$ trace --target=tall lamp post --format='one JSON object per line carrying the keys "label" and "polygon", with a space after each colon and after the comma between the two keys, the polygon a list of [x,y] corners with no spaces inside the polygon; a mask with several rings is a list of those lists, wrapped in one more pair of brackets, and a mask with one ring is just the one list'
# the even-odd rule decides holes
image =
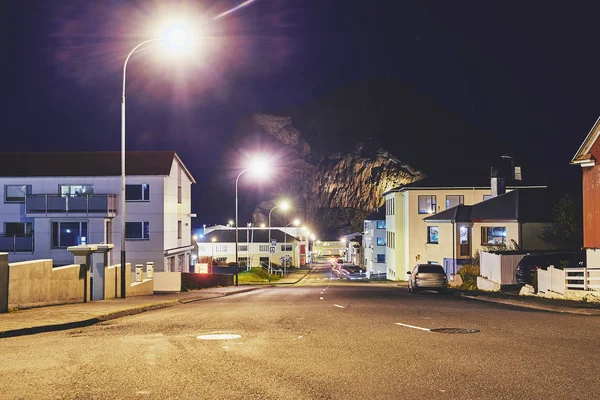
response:
{"label": "tall lamp post", "polygon": [[126,181],[125,158],[125,114],[125,100],[126,78],[126,71],[128,62],[133,53],[141,47],[147,44],[159,41],[164,41],[173,47],[183,47],[187,41],[187,33],[182,29],[170,29],[164,37],[160,37],[154,38],[141,42],[130,51],[125,60],[123,70],[122,98],[121,101],[121,210],[122,214],[121,235],[121,298],[126,298],[126,206]]}
{"label": "tall lamp post", "polygon": [[[284,211],[285,211],[289,208],[289,204],[284,201],[277,205],[270,210],[268,217],[269,226],[268,227],[268,238],[269,244],[267,245],[271,246],[271,215],[274,210],[278,208],[280,208]],[[269,246],[269,267],[268,271],[269,275],[269,280],[271,274],[272,266],[271,266],[272,253]]]}
{"label": "tall lamp post", "polygon": [[287,272],[286,270],[287,264],[287,229],[290,225],[299,226],[300,224],[300,220],[298,219],[293,219],[295,220],[286,225],[286,230],[284,233],[284,246],[285,250],[284,254],[285,259],[284,266],[284,274],[288,273]]}
{"label": "tall lamp post", "polygon": [[250,171],[254,172],[255,174],[264,175],[268,167],[266,162],[261,158],[258,157],[253,161],[251,166],[241,171],[238,175],[235,182],[235,237],[236,241],[235,246],[235,285],[239,286],[238,277],[239,262],[238,253],[238,244],[239,240],[238,229],[238,183],[240,178],[245,172]]}

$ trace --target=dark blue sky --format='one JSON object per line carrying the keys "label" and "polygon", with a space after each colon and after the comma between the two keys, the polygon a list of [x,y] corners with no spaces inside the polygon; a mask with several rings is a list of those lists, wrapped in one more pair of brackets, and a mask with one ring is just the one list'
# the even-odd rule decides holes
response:
{"label": "dark blue sky", "polygon": [[[176,150],[196,178],[194,210],[199,216],[197,223],[217,223],[233,217],[233,180],[218,183],[232,188],[220,192],[211,176],[235,176],[236,160],[224,160],[222,154],[235,149],[229,138],[240,117],[256,112],[271,112],[315,101],[333,90],[366,79],[389,79],[405,85],[482,130],[481,142],[465,144],[464,160],[490,137],[503,138],[523,165],[533,165],[565,180],[577,180],[580,172],[567,164],[600,113],[598,40],[600,32],[597,16],[600,7],[592,2],[452,1],[260,0],[218,21],[202,23],[210,39],[193,57],[161,56],[157,48],[148,48],[132,57],[128,71],[127,106],[127,146],[129,150]],[[120,90],[123,59],[129,50],[149,35],[148,21],[180,7],[199,21],[206,21],[240,2],[236,1],[66,0],[8,0],[2,3],[4,37],[3,54],[5,101],[3,151],[120,150]],[[247,220],[254,201],[260,197],[260,190],[248,185],[243,188],[247,195],[241,202],[241,221]],[[442,146],[447,139],[461,140],[458,132],[432,132],[432,146]]]}

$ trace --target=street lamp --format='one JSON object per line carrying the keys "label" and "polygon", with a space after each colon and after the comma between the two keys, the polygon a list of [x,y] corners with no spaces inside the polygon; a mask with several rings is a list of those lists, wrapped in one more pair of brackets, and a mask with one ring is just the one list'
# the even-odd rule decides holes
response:
{"label": "street lamp", "polygon": [[239,285],[238,278],[238,269],[239,265],[238,254],[238,243],[239,239],[238,228],[238,183],[240,178],[245,172],[250,171],[254,173],[255,175],[264,176],[268,170],[268,165],[266,161],[261,157],[257,157],[251,162],[249,167],[245,169],[240,172],[236,179],[235,186],[235,237],[236,241],[235,248],[235,285],[238,286]]}
{"label": "street lamp", "polygon": [[[298,219],[294,219],[292,222],[286,225],[286,230],[284,234],[284,247],[285,251],[284,254],[288,253],[287,252],[287,227],[291,226],[289,225],[299,226],[300,224],[300,220]],[[287,258],[285,258],[284,267],[284,274],[286,274],[287,260]]]}
{"label": "street lamp", "polygon": [[[271,214],[275,209],[280,208],[284,211],[286,211],[289,207],[289,203],[283,200],[280,204],[275,206],[270,210],[268,218],[269,228],[268,233],[269,241],[268,239],[269,245],[270,246],[271,246]],[[272,269],[271,264],[272,253],[270,248],[269,249],[269,279],[270,281],[271,269]]]}
{"label": "street lamp", "polygon": [[181,28],[172,28],[165,32],[164,36],[154,38],[141,42],[131,50],[125,59],[123,70],[123,77],[121,109],[121,207],[122,213],[121,236],[121,299],[126,297],[126,213],[126,186],[125,153],[125,100],[126,78],[126,71],[128,62],[133,53],[142,46],[153,42],[162,41],[170,46],[175,48],[182,47],[186,44],[188,36],[185,30]]}

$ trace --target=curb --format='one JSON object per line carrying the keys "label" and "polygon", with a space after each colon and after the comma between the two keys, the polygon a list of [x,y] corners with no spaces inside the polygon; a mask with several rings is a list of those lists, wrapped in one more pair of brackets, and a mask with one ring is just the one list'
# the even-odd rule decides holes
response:
{"label": "curb", "polygon": [[185,304],[202,300],[207,300],[222,297],[230,296],[236,294],[249,292],[260,288],[248,288],[233,292],[218,293],[210,297],[196,297],[188,299],[178,299],[118,310],[107,314],[82,320],[50,325],[45,325],[2,331],[0,331],[0,339],[14,337],[31,335],[41,333],[52,332],[72,329],[76,328],[87,327],[98,323],[128,316],[140,314],[144,312],[171,307],[181,304]]}
{"label": "curb", "polygon": [[577,315],[590,316],[600,316],[600,310],[596,310],[596,312],[590,312],[583,309],[563,308],[555,308],[551,306],[538,305],[519,302],[517,303],[511,300],[500,299],[496,299],[484,298],[476,296],[468,296],[461,293],[460,297],[475,300],[491,303],[500,304],[513,307],[534,310],[557,313]]}

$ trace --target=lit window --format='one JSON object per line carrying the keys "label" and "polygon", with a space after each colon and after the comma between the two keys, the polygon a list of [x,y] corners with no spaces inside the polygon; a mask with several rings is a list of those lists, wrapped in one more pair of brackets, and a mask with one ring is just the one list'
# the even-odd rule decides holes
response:
{"label": "lit window", "polygon": [[80,184],[76,185],[59,185],[59,192],[62,197],[69,197],[67,196],[73,197],[86,196],[93,195],[94,191],[93,185],[85,185]]}
{"label": "lit window", "polygon": [[377,221],[377,229],[385,229],[386,227],[386,221]]}
{"label": "lit window", "polygon": [[418,195],[418,214],[431,214],[436,212],[436,196],[426,195]]}
{"label": "lit window", "polygon": [[52,222],[52,248],[63,248],[65,247],[86,244],[87,240],[87,222],[79,221],[71,221],[67,222]]}
{"label": "lit window", "polygon": [[447,195],[446,198],[446,209],[448,209],[464,204],[464,196],[462,195]]}
{"label": "lit window", "polygon": [[126,222],[126,236],[125,234],[126,239],[137,240],[148,240],[150,235],[149,226],[149,222]]}
{"label": "lit window", "polygon": [[432,244],[438,244],[438,227],[436,226],[429,226],[427,229],[427,243]]}
{"label": "lit window", "polygon": [[146,202],[150,200],[150,191],[149,184],[135,184],[131,185],[127,184],[126,187],[126,201],[146,201]]}
{"label": "lit window", "polygon": [[386,244],[386,242],[385,238],[381,237],[377,237],[377,245],[380,246],[385,246]]}
{"label": "lit window", "polygon": [[259,251],[262,252],[268,252],[269,250],[269,245],[259,245]]}
{"label": "lit window", "polygon": [[218,252],[226,252],[227,250],[227,245],[220,244],[215,246],[215,251]]}
{"label": "lit window", "polygon": [[506,242],[506,227],[482,227],[482,245],[504,245]]}

